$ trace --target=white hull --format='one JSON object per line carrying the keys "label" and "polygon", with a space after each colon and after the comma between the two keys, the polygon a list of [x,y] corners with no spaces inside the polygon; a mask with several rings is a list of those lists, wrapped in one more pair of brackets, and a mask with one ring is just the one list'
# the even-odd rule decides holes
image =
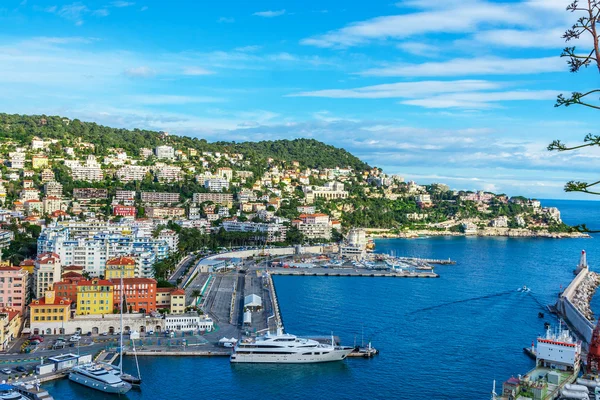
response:
{"label": "white hull", "polygon": [[80,384],[106,393],[123,394],[129,391],[132,387],[130,384],[123,382],[117,385],[110,385],[93,379],[88,377],[71,372],[69,375],[70,380]]}
{"label": "white hull", "polygon": [[349,348],[350,349],[341,349],[331,350],[319,349],[323,354],[314,355],[316,354],[305,355],[299,352],[292,354],[276,354],[272,353],[266,354],[262,354],[259,352],[254,352],[249,354],[243,353],[234,353],[230,358],[231,363],[272,363],[291,364],[316,363],[340,361],[344,360],[353,349]]}

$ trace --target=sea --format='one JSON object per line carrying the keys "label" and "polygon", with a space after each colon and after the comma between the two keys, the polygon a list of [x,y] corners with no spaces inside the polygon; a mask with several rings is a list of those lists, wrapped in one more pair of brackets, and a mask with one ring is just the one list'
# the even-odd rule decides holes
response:
{"label": "sea", "polygon": [[[338,277],[274,277],[286,331],[299,335],[336,335],[347,345],[371,342],[381,353],[372,359],[350,359],[337,363],[306,365],[231,365],[227,358],[179,357],[139,358],[143,383],[141,391],[132,391],[122,397],[130,399],[242,399],[246,400],[297,399],[489,399],[494,379],[500,389],[503,380],[529,371],[535,363],[522,352],[544,331],[544,321],[555,325],[559,322],[545,310],[545,305],[554,303],[560,290],[570,283],[582,249],[586,249],[591,270],[600,270],[600,234],[588,239],[486,238],[429,238],[376,240],[376,252],[396,255],[456,260],[456,265],[436,266],[439,279],[413,279]],[[559,207],[564,221],[572,225],[586,223],[589,228],[600,228],[600,202],[544,200],[542,205]],[[58,400],[110,398],[106,395],[65,380],[44,384],[45,388]],[[594,310],[600,310],[600,294],[592,301]],[[532,289],[530,293],[516,291],[524,285]],[[124,366],[134,368],[129,357]],[[538,312],[545,312],[544,318],[539,318]]]}

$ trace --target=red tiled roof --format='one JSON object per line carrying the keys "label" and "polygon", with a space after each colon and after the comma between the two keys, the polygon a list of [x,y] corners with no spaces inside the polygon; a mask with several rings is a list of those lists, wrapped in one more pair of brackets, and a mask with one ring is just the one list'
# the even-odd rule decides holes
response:
{"label": "red tiled roof", "polygon": [[[157,284],[156,280],[149,278],[123,278],[123,285],[140,284],[144,283],[147,284]],[[115,278],[110,280],[114,285],[120,285],[121,278]]]}
{"label": "red tiled roof", "polygon": [[70,272],[67,272],[62,275],[63,279],[68,278],[83,278],[83,275],[73,271],[68,271]]}
{"label": "red tiled roof", "polygon": [[176,289],[178,290],[174,290],[171,294],[172,295],[185,295],[185,290],[181,289]]}
{"label": "red tiled roof", "polygon": [[71,304],[71,300],[64,298],[61,299],[55,298],[55,302],[46,304],[46,300],[44,296],[43,298],[35,300],[32,300],[29,306],[32,307],[50,305],[59,305],[57,306],[64,305],[69,305]]}
{"label": "red tiled roof", "polygon": [[107,286],[113,286],[113,284],[111,281],[102,279],[96,279],[91,281],[87,280],[83,280],[78,283],[78,286],[96,286],[100,285]]}
{"label": "red tiled roof", "polygon": [[106,265],[115,265],[119,266],[120,265],[135,265],[135,259],[131,257],[117,257],[111,259],[106,262]]}
{"label": "red tiled roof", "polygon": [[83,271],[84,269],[84,267],[82,266],[74,265],[71,265],[63,267],[63,271]]}
{"label": "red tiled roof", "polygon": [[3,266],[5,267],[0,267],[0,271],[17,271],[22,269],[21,267],[11,266]]}
{"label": "red tiled roof", "polygon": [[24,260],[18,265],[23,266],[33,266],[35,265],[35,261],[31,259],[28,259]]}

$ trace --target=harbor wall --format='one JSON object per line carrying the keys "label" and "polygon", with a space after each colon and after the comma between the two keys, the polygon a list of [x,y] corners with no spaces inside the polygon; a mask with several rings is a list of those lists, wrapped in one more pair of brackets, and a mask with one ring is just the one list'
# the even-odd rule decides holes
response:
{"label": "harbor wall", "polygon": [[[292,255],[297,254],[297,247],[276,247],[278,248],[260,249],[256,249],[230,252],[218,254],[208,257],[206,259],[227,258],[245,258],[261,256],[263,254],[269,254],[269,256]],[[299,248],[301,254],[313,253],[314,254],[323,254],[323,246],[304,246]]]}
{"label": "harbor wall", "polygon": [[572,302],[572,299],[577,290],[577,289],[587,276],[589,272],[589,268],[584,268],[577,275],[569,285],[563,292],[560,297],[557,304],[557,309],[561,315],[579,335],[582,338],[588,343],[591,342],[594,326],[577,308]]}

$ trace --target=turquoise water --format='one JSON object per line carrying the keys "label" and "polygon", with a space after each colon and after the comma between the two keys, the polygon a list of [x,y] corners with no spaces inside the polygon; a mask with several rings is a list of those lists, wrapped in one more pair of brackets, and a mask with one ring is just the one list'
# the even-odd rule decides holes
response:
{"label": "turquoise water", "polygon": [[[142,391],[126,394],[129,399],[239,398],[248,400],[277,398],[294,399],[341,399],[358,398],[387,399],[488,399],[493,380],[503,381],[513,375],[526,372],[534,363],[521,352],[543,329],[543,322],[553,318],[537,319],[540,304],[553,303],[561,287],[569,283],[581,250],[586,248],[591,266],[600,266],[600,245],[596,239],[429,238],[409,240],[377,240],[377,251],[403,255],[455,259],[458,265],[437,267],[440,279],[399,279],[332,277],[276,277],[275,281],[286,328],[289,332],[301,335],[327,335],[332,331],[348,345],[361,340],[361,334],[382,352],[372,360],[350,359],[342,363],[315,365],[230,365],[226,358],[141,358],[140,362],[144,383]],[[600,204],[595,202],[544,201],[544,205],[555,205],[561,208],[565,221],[571,224],[600,222]],[[106,396],[62,379],[45,386],[56,399],[100,399]],[[523,284],[533,289],[531,294],[516,292]]]}

